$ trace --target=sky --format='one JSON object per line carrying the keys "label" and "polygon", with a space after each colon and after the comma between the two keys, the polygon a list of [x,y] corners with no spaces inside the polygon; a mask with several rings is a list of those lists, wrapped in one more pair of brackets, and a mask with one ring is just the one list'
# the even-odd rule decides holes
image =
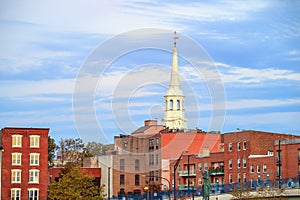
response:
{"label": "sky", "polygon": [[190,129],[199,128],[206,131],[219,131],[223,133],[235,131],[239,128],[300,135],[300,1],[261,0],[225,1],[182,1],[184,2],[146,0],[110,1],[82,0],[74,1],[0,0],[0,7],[0,127],[35,127],[50,128],[50,135],[57,141],[63,138],[82,138],[86,141],[95,141],[103,143],[112,143],[114,135],[129,134],[142,125],[146,119],[156,119],[160,124],[163,117],[164,102],[163,97],[167,91],[170,76],[173,42],[173,32],[177,31],[179,38],[177,42],[181,87],[186,97],[185,104],[185,113]]}

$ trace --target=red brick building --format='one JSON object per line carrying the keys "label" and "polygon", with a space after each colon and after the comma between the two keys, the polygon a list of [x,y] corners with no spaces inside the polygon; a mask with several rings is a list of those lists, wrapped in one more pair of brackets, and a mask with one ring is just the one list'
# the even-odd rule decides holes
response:
{"label": "red brick building", "polygon": [[[299,185],[300,165],[300,136],[249,130],[240,131],[222,134],[222,142],[219,144],[224,146],[223,150],[216,152],[210,151],[203,155],[199,154],[183,154],[182,158],[179,163],[179,167],[176,173],[176,189],[186,190],[188,181],[190,178],[190,188],[194,186],[198,188],[202,186],[202,171],[210,171],[210,180],[213,186],[213,191],[219,183],[219,190],[223,190],[223,183],[225,186],[224,190],[228,191],[236,184],[244,183],[253,188],[261,187],[266,184],[275,183],[279,181],[279,174],[282,181],[282,185]],[[190,174],[187,178],[187,171],[189,165],[190,167]],[[172,170],[176,160],[170,166],[170,171]],[[170,178],[174,178],[173,172]]]}
{"label": "red brick building", "polygon": [[[100,186],[101,184],[101,168],[87,168],[81,167],[83,168],[79,168],[84,171],[89,175],[93,176],[95,179],[94,181],[96,186],[97,185]],[[51,183],[55,181],[59,181],[61,171],[62,167],[52,167],[54,168],[49,168],[48,172],[49,174],[49,182]]]}
{"label": "red brick building", "polygon": [[1,199],[22,200],[47,200],[48,168],[48,138],[49,128],[8,128],[6,127],[1,130],[0,134],[2,151],[1,176]]}
{"label": "red brick building", "polygon": [[261,186],[269,180],[277,180],[277,175],[275,151],[275,141],[282,140],[288,140],[293,139],[300,138],[300,136],[291,135],[287,134],[282,134],[258,131],[250,130],[244,130],[246,131],[241,131],[229,133],[224,133],[224,175],[225,184],[229,184],[245,182],[249,182],[252,187],[257,187]]}

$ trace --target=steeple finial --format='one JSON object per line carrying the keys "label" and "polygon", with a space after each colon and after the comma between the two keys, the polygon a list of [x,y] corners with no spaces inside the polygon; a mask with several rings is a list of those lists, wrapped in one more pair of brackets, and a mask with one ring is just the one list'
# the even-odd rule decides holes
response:
{"label": "steeple finial", "polygon": [[176,47],[176,40],[180,39],[179,38],[177,35],[176,31],[174,31],[174,38],[173,36],[174,42],[174,47]]}

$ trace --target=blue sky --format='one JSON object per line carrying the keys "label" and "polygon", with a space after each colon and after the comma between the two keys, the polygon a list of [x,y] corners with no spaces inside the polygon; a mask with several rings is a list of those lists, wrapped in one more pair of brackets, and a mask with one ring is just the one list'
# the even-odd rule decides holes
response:
{"label": "blue sky", "polygon": [[[166,42],[170,44],[168,50],[150,49],[140,49],[120,56],[110,64],[100,76],[85,77],[87,82],[94,81],[94,111],[97,124],[89,125],[89,116],[83,115],[79,117],[86,126],[83,132],[77,128],[79,122],[74,120],[74,89],[81,71],[93,53],[104,43],[125,32],[147,28],[169,30],[171,34],[175,29],[179,33],[178,48],[179,54],[184,54],[185,37],[198,44],[217,69],[225,92],[225,120],[220,132],[234,131],[238,128],[287,133],[300,134],[300,1],[186,1],[182,2],[141,0],[125,1],[30,1],[11,1],[1,0],[0,5],[0,96],[1,102],[0,127],[14,126],[21,127],[50,127],[52,136],[56,139],[80,136],[87,140],[94,140],[106,143],[112,142],[113,136],[122,133],[130,133],[143,124],[143,120],[151,118],[161,120],[163,116],[163,97],[167,89],[171,62],[172,34]],[[210,124],[213,110],[212,93],[207,80],[200,76],[184,57],[179,58],[179,71],[181,75],[182,88],[186,96],[186,113],[189,129],[197,127],[206,130],[211,130]],[[119,46],[126,45],[126,41],[121,44],[115,43],[107,48],[106,55],[114,54]],[[201,73],[205,76],[210,73],[204,69]],[[99,126],[99,130],[88,127]],[[98,55],[99,62],[103,55]],[[96,66],[94,73],[99,73]],[[98,136],[105,134],[105,139]],[[200,55],[199,62],[203,61]]]}

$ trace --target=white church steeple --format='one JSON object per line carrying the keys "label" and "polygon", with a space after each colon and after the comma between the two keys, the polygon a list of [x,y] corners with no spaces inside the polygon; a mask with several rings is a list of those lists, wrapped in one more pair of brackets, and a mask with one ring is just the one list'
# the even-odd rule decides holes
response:
{"label": "white church steeple", "polygon": [[165,96],[164,95],[165,107],[164,114],[163,125],[171,130],[186,130],[187,128],[187,120],[185,119],[184,110],[184,97],[183,93],[180,88],[180,85],[178,71],[178,61],[176,44],[176,40],[178,40],[178,37],[175,31],[174,36],[174,43],[172,61],[172,67],[170,81],[169,89]]}

